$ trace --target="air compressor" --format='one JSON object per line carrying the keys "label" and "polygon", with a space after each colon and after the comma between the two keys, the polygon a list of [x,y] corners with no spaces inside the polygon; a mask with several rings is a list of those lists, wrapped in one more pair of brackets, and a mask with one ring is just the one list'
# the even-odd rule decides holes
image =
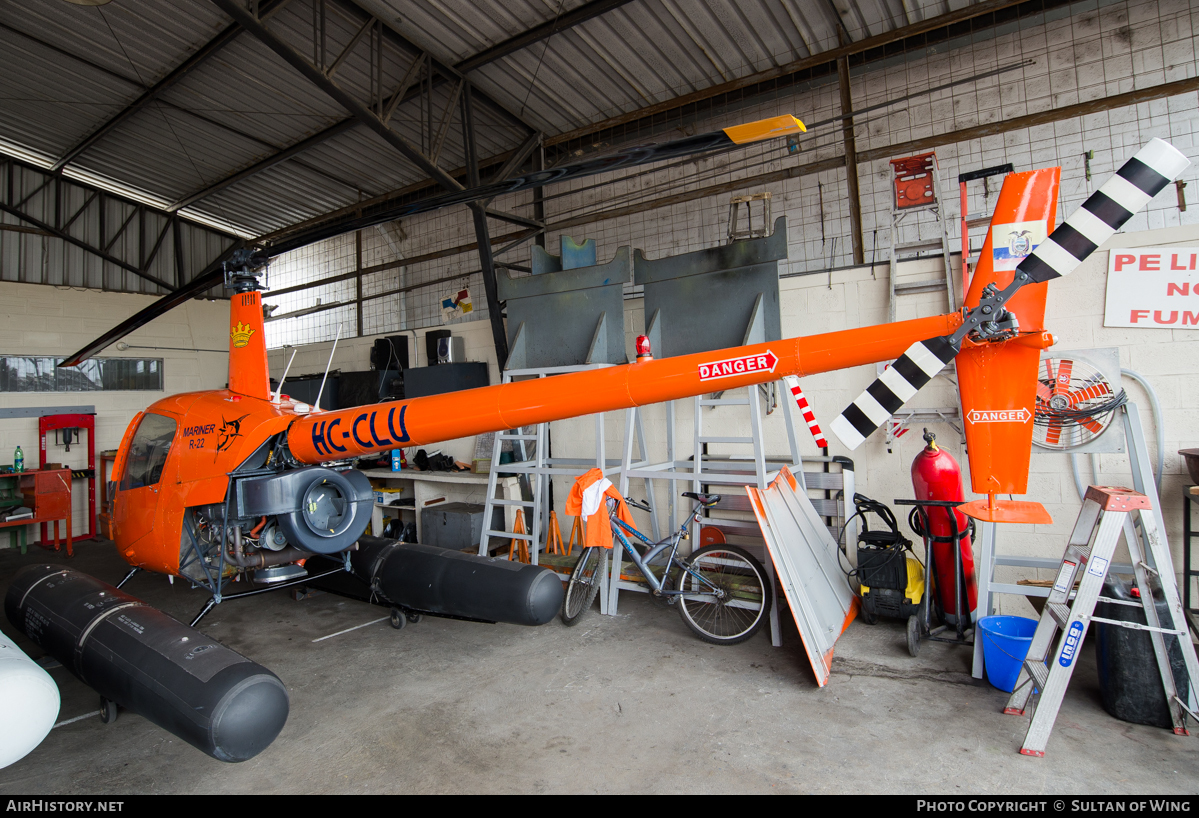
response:
{"label": "air compressor", "polygon": [[[916,505],[909,518],[909,524],[914,532],[923,537],[927,547],[932,550],[933,575],[931,581],[942,618],[946,624],[956,626],[960,607],[968,611],[969,619],[963,624],[968,628],[977,618],[977,593],[971,537],[973,524],[967,516],[956,509]],[[910,470],[917,504],[923,501],[959,502],[965,500],[960,466],[951,454],[937,446],[934,434],[925,429],[923,436],[926,446],[916,457]],[[953,549],[956,538],[961,556],[961,573],[955,583]],[[955,589],[962,588],[962,606],[955,601]]]}

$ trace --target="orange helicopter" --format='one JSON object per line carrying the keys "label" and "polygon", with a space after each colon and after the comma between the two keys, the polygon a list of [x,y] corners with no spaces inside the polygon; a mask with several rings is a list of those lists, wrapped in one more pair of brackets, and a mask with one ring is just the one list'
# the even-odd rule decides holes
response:
{"label": "orange helicopter", "polygon": [[[845,445],[853,450],[955,357],[974,491],[988,498],[962,508],[973,517],[1000,522],[1044,522],[1049,514],[1037,503],[996,500],[996,495],[1026,492],[1040,351],[1055,342],[1044,326],[1047,281],[1070,272],[1190,163],[1173,147],[1155,138],[1055,230],[1059,167],[1007,175],[973,280],[961,312],[474,389],[326,412],[270,390],[261,289],[269,252],[240,249],[224,266],[224,283],[231,291],[228,389],[179,394],[160,400],[132,419],[118,449],[110,511],[116,548],[132,567],[185,578],[213,593],[205,614],[233,575],[299,563],[316,554],[339,558],[350,569],[350,551],[367,529],[373,497],[368,479],[350,466],[354,458],[388,450],[682,398],[715,391],[885,361],[895,361],[831,426]],[[1046,238],[1014,268],[994,269],[992,243],[1005,225],[1043,224]],[[729,142],[754,141],[804,128],[796,119],[783,117],[724,131]],[[111,333],[61,364],[72,365],[116,338]],[[152,317],[183,300],[176,292],[145,311]],[[522,189],[546,179],[507,183],[506,190]]]}
{"label": "orange helicopter", "polygon": [[[745,346],[334,411],[303,405],[270,388],[261,296],[270,251],[234,248],[219,271],[231,291],[228,388],[165,397],[134,417],[124,434],[114,466],[110,513],[116,548],[133,569],[121,584],[142,569],[185,578],[211,595],[192,625],[222,600],[320,580],[330,590],[391,606],[395,628],[425,613],[478,621],[540,625],[557,615],[564,594],[556,573],[539,567],[364,535],[374,497],[367,477],[351,466],[361,455],[653,403],[893,359],[893,364],[831,424],[845,446],[855,449],[947,364],[956,359],[974,491],[987,497],[961,509],[982,520],[1035,523],[1049,518],[1039,503],[996,500],[997,493],[1023,494],[1027,488],[1039,352],[1054,342],[1043,326],[1047,282],[1072,271],[1190,163],[1176,149],[1154,138],[1062,224],[1054,229],[1060,168],[1007,175],[963,310],[926,318]],[[269,746],[285,725],[290,706],[285,684],[269,670],[109,584],[64,566],[28,564],[11,579],[4,605],[10,622],[99,694],[104,721],[115,719],[119,703],[223,762],[245,761]],[[797,119],[782,117],[433,198],[419,207],[468,201],[561,179],[803,130]],[[173,306],[216,285],[207,273],[130,319],[59,365],[73,365]],[[999,269],[991,245],[1010,236],[1048,236],[1012,269]],[[266,587],[225,595],[231,581],[243,575]]]}

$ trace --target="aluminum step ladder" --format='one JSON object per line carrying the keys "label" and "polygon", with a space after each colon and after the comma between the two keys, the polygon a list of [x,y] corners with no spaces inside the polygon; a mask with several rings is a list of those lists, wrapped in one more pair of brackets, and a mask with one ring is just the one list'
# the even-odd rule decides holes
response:
{"label": "aluminum step ladder", "polygon": [[[1097,622],[1150,632],[1156,660],[1176,734],[1187,735],[1186,716],[1197,719],[1195,687],[1199,682],[1199,669],[1176,586],[1172,559],[1159,528],[1158,520],[1148,496],[1127,488],[1090,486],[1015,686],[1003,713],[1022,716],[1035,687],[1041,692],[1020,753],[1042,758],[1090,622]],[[1122,532],[1124,536],[1139,587],[1147,625],[1093,616],[1097,600],[1136,607],[1137,603],[1099,596]],[[1166,636],[1177,638],[1189,676],[1188,690],[1178,691],[1168,656]],[[1161,627],[1150,578],[1156,576],[1172,620],[1171,627]],[[1068,603],[1076,577],[1080,581],[1071,607]]]}
{"label": "aluminum step ladder", "polygon": [[[479,556],[490,556],[492,538],[524,541],[528,548],[532,564],[538,564],[538,547],[543,526],[542,513],[542,481],[548,432],[546,423],[502,431],[495,434],[484,508],[483,523],[479,546]],[[515,462],[502,464],[506,473],[524,476],[530,484],[532,500],[524,499],[524,481],[518,481],[520,497],[502,499],[497,497],[498,480],[501,469],[500,459],[505,443],[511,443]],[[525,534],[513,531],[513,519],[517,510],[522,512],[525,524]],[[493,529],[494,510],[501,507],[505,510],[503,530]]]}
{"label": "aluminum step ladder", "polygon": [[[667,461],[661,464],[635,463],[632,458],[633,417],[629,416],[626,424],[624,461],[618,490],[627,494],[629,479],[670,480],[671,486],[668,502],[668,530],[676,529],[681,512],[690,512],[690,505],[677,503],[678,483],[690,483],[689,491],[719,491],[722,485],[734,489],[752,485],[764,490],[777,473],[777,464],[768,461],[763,444],[761,386],[755,385],[693,398],[694,422],[690,459],[683,459],[676,444],[674,401],[667,403]],[[713,523],[730,534],[757,539],[760,545],[743,544],[763,565],[770,579],[774,583],[774,568],[756,521],[706,517],[702,523],[692,526],[691,541],[698,548],[700,526]],[[705,432],[705,415],[718,407],[739,407],[747,411],[751,435],[722,434],[721,421],[707,420],[717,429]],[[620,550],[614,548],[609,568],[607,605],[601,609],[611,615],[617,614],[619,593],[623,590],[646,592],[645,586],[619,578],[624,563]],[[783,410],[790,451],[789,464],[802,482],[802,466],[790,401],[782,400],[779,407]],[[707,455],[707,444],[743,446],[750,450],[746,459]],[[773,601],[769,619],[772,644],[777,647],[781,645],[777,595]],[[788,393],[775,390],[774,395]]]}
{"label": "aluminum step ladder", "polygon": [[[593,468],[599,468],[609,477],[620,469],[622,461],[606,458],[604,413],[594,414],[595,458],[550,457],[550,422],[497,432],[494,437],[491,463],[484,506],[484,523],[480,537],[478,554],[485,557],[494,551],[493,539],[505,543],[513,539],[522,540],[528,545],[531,564],[539,564],[549,520],[551,483],[554,477],[577,477]],[[613,365],[604,363],[504,370],[501,383],[606,368]],[[500,472],[520,477],[521,495],[516,498],[499,498]],[[645,434],[639,409],[628,410],[635,415],[637,436],[643,452],[645,448]],[[524,534],[512,532],[516,510],[522,511],[526,530]],[[498,508],[504,508],[503,529],[493,529],[494,510]],[[510,444],[514,462],[499,463],[506,444]]]}

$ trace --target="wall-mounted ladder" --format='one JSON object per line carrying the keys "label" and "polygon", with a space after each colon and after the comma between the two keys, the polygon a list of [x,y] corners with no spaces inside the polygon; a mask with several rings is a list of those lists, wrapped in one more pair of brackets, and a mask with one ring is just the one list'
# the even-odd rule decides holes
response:
{"label": "wall-mounted ladder", "polygon": [[[948,219],[944,209],[946,202],[942,194],[935,152],[890,160],[893,172],[892,185],[889,269],[889,322],[897,319],[897,299],[904,296],[933,292],[945,292],[948,312],[955,311],[959,307],[955,284],[956,275],[952,263]],[[890,452],[894,441],[910,425],[921,426],[933,423],[946,423],[956,430],[964,443],[959,400],[958,405],[931,409],[915,408],[900,410],[886,428],[886,444]],[[920,253],[941,252],[943,270],[932,277],[908,281],[899,281],[899,263],[920,258]],[[899,241],[901,227],[916,228],[916,239],[904,242]],[[941,373],[956,385],[956,370],[952,364]],[[932,233],[930,237],[922,238],[919,233]]]}

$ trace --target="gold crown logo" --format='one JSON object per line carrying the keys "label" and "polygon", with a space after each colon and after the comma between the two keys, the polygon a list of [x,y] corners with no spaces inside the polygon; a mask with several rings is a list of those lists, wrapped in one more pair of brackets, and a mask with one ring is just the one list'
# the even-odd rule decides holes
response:
{"label": "gold crown logo", "polygon": [[239,322],[236,326],[231,329],[231,337],[234,348],[243,348],[247,346],[251,336],[256,331],[248,325]]}

